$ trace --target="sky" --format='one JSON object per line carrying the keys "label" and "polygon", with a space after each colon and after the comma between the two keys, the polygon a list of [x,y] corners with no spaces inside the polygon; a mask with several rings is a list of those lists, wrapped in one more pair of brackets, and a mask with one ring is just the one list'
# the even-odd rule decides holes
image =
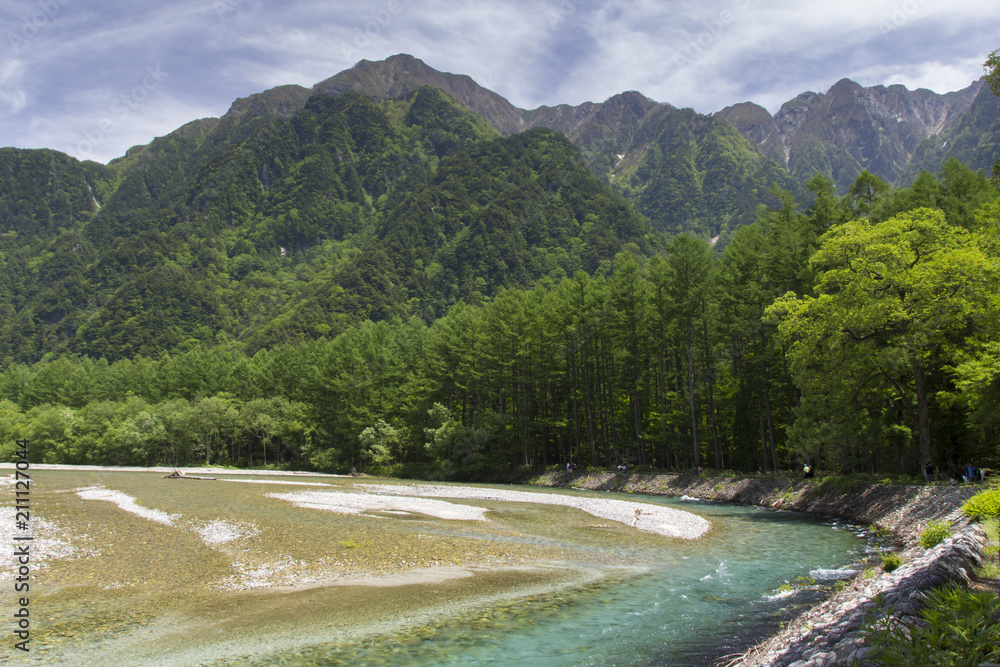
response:
{"label": "sky", "polygon": [[380,60],[397,53],[409,53],[438,70],[468,75],[521,108],[601,100],[634,89],[655,100],[709,114],[741,101],[753,101],[773,111],[803,91],[824,92],[845,76],[865,86],[897,84],[944,93],[966,87],[983,74],[982,63],[1000,44],[1000,2],[987,0],[497,0],[476,2],[452,0],[4,0],[0,4],[0,146],[58,149],[80,159],[108,161],[196,119],[224,114],[234,100],[282,84],[313,85],[363,60]]}

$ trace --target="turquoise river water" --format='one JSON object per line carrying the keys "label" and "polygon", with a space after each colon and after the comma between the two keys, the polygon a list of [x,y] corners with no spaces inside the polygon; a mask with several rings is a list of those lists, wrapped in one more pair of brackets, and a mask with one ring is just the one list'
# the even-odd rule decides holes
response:
{"label": "turquoise river water", "polygon": [[[645,502],[686,510],[709,519],[713,528],[702,538],[689,541],[649,534],[566,507],[495,501],[448,500],[487,509],[488,522],[448,519],[391,509],[368,515],[344,515],[296,505],[271,493],[360,491],[356,479],[220,475],[217,481],[166,480],[158,473],[58,471],[35,471],[33,479],[34,532],[43,561],[34,566],[32,592],[32,651],[28,656],[2,646],[0,662],[49,664],[170,665],[708,665],[723,655],[737,653],[777,628],[795,609],[820,597],[808,584],[856,561],[869,548],[865,531],[832,520],[699,501],[596,492],[518,489]],[[0,594],[4,618],[9,618],[14,593]],[[788,583],[798,592],[778,591]]]}

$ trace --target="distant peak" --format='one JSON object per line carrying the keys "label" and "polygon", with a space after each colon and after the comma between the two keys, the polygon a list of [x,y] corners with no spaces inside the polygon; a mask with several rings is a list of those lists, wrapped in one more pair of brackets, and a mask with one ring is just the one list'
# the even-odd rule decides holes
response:
{"label": "distant peak", "polygon": [[639,92],[634,90],[628,90],[613,96],[607,101],[618,100],[632,102],[636,101],[643,102],[652,103],[654,102]]}
{"label": "distant peak", "polygon": [[235,99],[226,115],[234,117],[242,115],[250,110],[267,111],[283,116],[289,116],[303,107],[310,93],[310,89],[295,85],[283,85],[258,93]]}
{"label": "distant peak", "polygon": [[313,92],[336,95],[352,90],[379,100],[405,98],[424,86],[429,86],[443,91],[468,109],[482,116],[496,129],[506,135],[523,129],[520,111],[499,95],[481,86],[468,76],[439,71],[414,56],[407,54],[397,54],[380,61],[361,60],[351,68],[318,83],[313,88]]}
{"label": "distant peak", "polygon": [[763,117],[770,118],[771,114],[766,108],[754,102],[746,101],[728,106],[714,114],[716,116],[728,117],[736,115],[751,117]]}
{"label": "distant peak", "polygon": [[352,69],[369,70],[374,68],[391,67],[397,67],[403,69],[432,69],[423,61],[409,54],[396,54],[379,61],[372,61],[364,59],[355,64]]}
{"label": "distant peak", "polygon": [[627,110],[635,116],[640,118],[650,111],[657,103],[636,91],[627,91],[613,96],[606,101],[600,106],[614,113],[619,113],[622,111]]}
{"label": "distant peak", "polygon": [[387,57],[383,62],[402,63],[415,63],[424,66],[428,66],[420,59],[405,53],[400,53]]}
{"label": "distant peak", "polygon": [[847,78],[842,78],[831,87],[830,92],[836,89],[849,88],[859,89],[863,88],[861,85],[851,79]]}

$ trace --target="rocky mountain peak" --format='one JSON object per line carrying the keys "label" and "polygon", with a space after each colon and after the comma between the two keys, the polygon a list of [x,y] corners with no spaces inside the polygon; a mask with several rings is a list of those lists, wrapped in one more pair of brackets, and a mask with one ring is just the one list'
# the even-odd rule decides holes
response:
{"label": "rocky mountain peak", "polygon": [[627,91],[622,93],[615,95],[604,102],[603,107],[611,113],[617,115],[630,114],[640,118],[646,115],[651,109],[660,105],[636,91]]}
{"label": "rocky mountain peak", "polygon": [[716,114],[733,123],[742,134],[765,154],[785,164],[791,173],[801,179],[817,171],[829,172],[840,187],[845,188],[861,170],[866,169],[893,183],[904,174],[918,146],[926,139],[948,132],[970,107],[983,83],[977,82],[963,90],[941,95],[925,89],[909,90],[900,84],[866,87],[846,78],[834,84],[826,93],[806,92],[783,104],[773,117],[764,109],[751,103],[733,105]]}
{"label": "rocky mountain peak", "polygon": [[273,88],[266,91],[235,100],[225,116],[235,118],[251,113],[255,115],[272,114],[284,117],[289,117],[302,108],[311,93],[309,89],[296,85],[286,85]]}
{"label": "rocky mountain peak", "polygon": [[438,71],[427,65],[422,60],[406,54],[399,54],[381,61],[362,60],[353,67],[315,85],[312,92],[336,95],[351,90],[368,95],[379,100],[407,97],[422,86],[431,86],[444,91],[465,107],[483,117],[501,133],[507,135],[525,129],[521,121],[521,112],[500,95],[477,84],[471,77]]}

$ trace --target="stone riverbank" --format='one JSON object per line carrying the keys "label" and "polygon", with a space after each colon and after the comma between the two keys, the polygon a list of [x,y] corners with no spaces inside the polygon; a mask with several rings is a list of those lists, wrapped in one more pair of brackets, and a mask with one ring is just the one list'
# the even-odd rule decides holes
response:
{"label": "stone riverbank", "polygon": [[[962,503],[977,492],[976,488],[948,486],[904,486],[833,481],[750,478],[720,478],[663,474],[550,472],[525,481],[532,485],[689,497],[839,517],[854,523],[869,525],[892,532],[900,540],[903,565],[889,574],[876,567],[874,576],[859,575],[842,590],[790,622],[781,632],[748,651],[739,659],[726,663],[731,667],[779,666],[784,667],[823,667],[850,663],[858,658],[863,665],[866,649],[858,633],[866,616],[875,609],[875,598],[880,595],[883,608],[893,607],[897,617],[914,618],[926,590],[949,583],[968,584],[975,568],[981,563],[986,539],[982,529],[969,523],[960,513]],[[930,550],[916,544],[921,532],[932,520],[952,523],[952,537]]]}

